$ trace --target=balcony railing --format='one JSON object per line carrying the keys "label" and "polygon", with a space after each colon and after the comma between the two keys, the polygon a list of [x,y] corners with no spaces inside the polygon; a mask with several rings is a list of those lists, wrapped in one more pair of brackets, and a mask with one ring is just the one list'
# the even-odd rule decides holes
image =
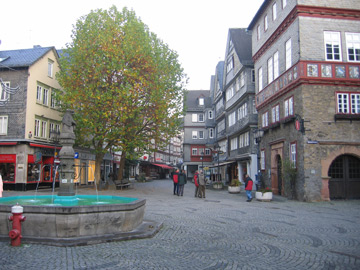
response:
{"label": "balcony railing", "polygon": [[329,62],[319,61],[300,61],[277,78],[256,95],[256,104],[257,108],[270,99],[279,95],[289,89],[296,86],[301,80],[308,82],[331,83],[342,83],[348,85],[353,85],[360,86],[360,63]]}

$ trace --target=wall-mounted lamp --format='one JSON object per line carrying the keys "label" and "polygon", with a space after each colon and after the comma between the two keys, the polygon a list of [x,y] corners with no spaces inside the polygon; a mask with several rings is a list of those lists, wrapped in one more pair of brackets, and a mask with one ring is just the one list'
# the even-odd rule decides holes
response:
{"label": "wall-mounted lamp", "polygon": [[32,138],[32,133],[33,132],[29,131],[28,136],[29,140],[30,139]]}
{"label": "wall-mounted lamp", "polygon": [[264,130],[260,129],[256,129],[255,131],[254,129],[254,137],[257,144],[261,142],[261,140],[264,135]]}

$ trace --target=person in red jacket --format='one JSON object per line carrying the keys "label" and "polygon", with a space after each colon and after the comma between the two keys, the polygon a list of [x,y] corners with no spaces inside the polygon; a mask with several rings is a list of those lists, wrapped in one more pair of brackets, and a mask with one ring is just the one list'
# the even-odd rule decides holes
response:
{"label": "person in red jacket", "polygon": [[195,197],[198,197],[199,195],[199,185],[198,178],[199,174],[197,170],[194,175],[195,191]]}
{"label": "person in red jacket", "polygon": [[173,175],[172,177],[174,185],[174,189],[173,194],[175,195],[179,195],[178,179],[179,175],[179,170],[176,170],[176,171]]}
{"label": "person in red jacket", "polygon": [[245,189],[247,197],[248,198],[247,202],[251,202],[252,200],[252,195],[253,181],[249,176],[248,174],[245,174],[244,179],[245,177],[244,183],[245,181]]}

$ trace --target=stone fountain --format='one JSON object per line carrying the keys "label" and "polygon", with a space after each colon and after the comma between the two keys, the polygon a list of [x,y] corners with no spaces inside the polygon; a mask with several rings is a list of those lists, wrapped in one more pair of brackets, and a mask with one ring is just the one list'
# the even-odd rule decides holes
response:
{"label": "stone fountain", "polygon": [[[73,145],[75,141],[74,129],[75,125],[71,111],[67,111],[63,118],[60,139],[62,146],[60,153],[60,186],[58,195],[38,196],[21,196],[0,198],[0,240],[10,241],[8,234],[11,229],[11,224],[8,220],[13,205],[18,203],[24,207],[24,214],[27,220],[22,223],[22,243],[38,243],[59,246],[70,246],[91,244],[112,241],[151,237],[160,230],[162,224],[157,222],[144,220],[145,204],[145,199],[98,195],[76,195],[74,191],[74,152]],[[84,199],[91,201],[86,205],[80,205]],[[52,203],[40,203],[46,199],[50,199]]]}

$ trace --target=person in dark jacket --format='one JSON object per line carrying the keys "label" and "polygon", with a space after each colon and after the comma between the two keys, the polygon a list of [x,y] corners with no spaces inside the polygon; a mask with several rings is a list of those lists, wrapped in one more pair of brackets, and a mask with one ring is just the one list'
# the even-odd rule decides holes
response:
{"label": "person in dark jacket", "polygon": [[178,187],[179,170],[176,170],[175,174],[174,172],[172,176],[172,177],[174,185],[173,195],[174,193],[174,195],[178,195],[179,194]]}
{"label": "person in dark jacket", "polygon": [[248,198],[247,202],[251,202],[252,200],[252,195],[253,181],[249,176],[248,174],[245,174],[244,179],[245,177],[244,183],[245,181],[245,189],[247,197]]}
{"label": "person in dark jacket", "polygon": [[185,171],[183,169],[180,174],[179,172],[178,183],[178,196],[183,196],[184,189],[184,185],[187,183]]}

